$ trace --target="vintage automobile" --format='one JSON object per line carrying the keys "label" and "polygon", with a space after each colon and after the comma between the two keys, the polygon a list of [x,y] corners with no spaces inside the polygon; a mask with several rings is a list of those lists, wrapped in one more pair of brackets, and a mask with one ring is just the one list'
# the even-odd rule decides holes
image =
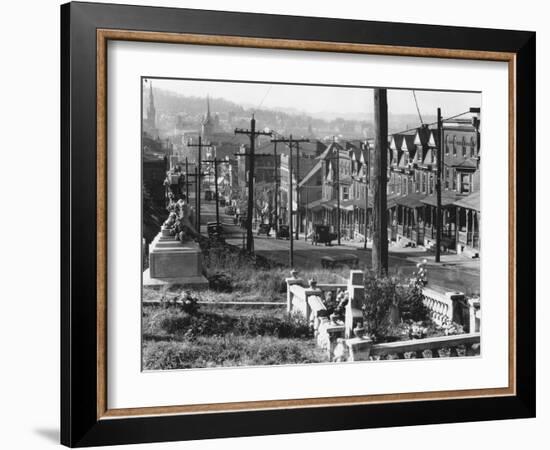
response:
{"label": "vintage automobile", "polygon": [[333,240],[337,239],[337,234],[330,232],[329,226],[325,225],[314,225],[313,228],[312,245],[316,245],[319,243],[323,243],[327,246],[330,246]]}
{"label": "vintage automobile", "polygon": [[261,223],[258,227],[257,234],[258,236],[262,234],[265,234],[266,236],[270,236],[271,226],[272,225],[268,224]]}
{"label": "vintage automobile", "polygon": [[290,238],[289,227],[288,225],[279,225],[276,235],[276,238],[279,239],[286,239],[288,240]]}
{"label": "vintage automobile", "polygon": [[247,216],[245,215],[239,215],[237,218],[239,225],[242,228],[246,228],[247,226]]}
{"label": "vintage automobile", "polygon": [[222,238],[224,233],[223,227],[220,223],[216,222],[208,222],[207,225],[207,233],[209,238]]}
{"label": "vintage automobile", "polygon": [[357,268],[359,261],[358,255],[350,254],[337,255],[331,256],[323,256],[321,259],[321,266],[324,268],[333,269],[339,266],[347,265],[349,268],[353,269]]}

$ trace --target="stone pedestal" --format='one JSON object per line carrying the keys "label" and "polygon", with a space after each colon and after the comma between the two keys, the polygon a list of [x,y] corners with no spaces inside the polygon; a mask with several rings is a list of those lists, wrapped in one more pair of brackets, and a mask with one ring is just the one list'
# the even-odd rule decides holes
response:
{"label": "stone pedestal", "polygon": [[162,229],[149,246],[149,268],[144,272],[143,281],[144,286],[165,285],[180,285],[199,288],[203,288],[208,287],[208,280],[202,275],[202,254],[199,245],[192,241],[183,243],[168,234]]}

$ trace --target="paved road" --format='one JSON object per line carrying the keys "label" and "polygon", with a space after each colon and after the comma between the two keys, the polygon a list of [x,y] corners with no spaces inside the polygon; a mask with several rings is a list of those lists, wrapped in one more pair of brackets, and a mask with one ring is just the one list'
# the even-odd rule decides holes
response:
{"label": "paved road", "polygon": [[[457,290],[470,294],[479,292],[479,261],[475,262],[470,261],[463,264],[456,262],[438,265],[430,264],[428,268],[428,285],[446,291]],[[321,266],[321,257],[326,256],[335,256],[353,253],[359,257],[361,267],[371,267],[371,249],[364,250],[350,244],[327,246],[322,245],[314,246],[300,236],[299,240],[294,242],[294,263],[297,268],[315,268]],[[287,265],[289,258],[289,240],[275,239],[273,232],[269,237],[254,235],[254,247],[256,253]],[[426,256],[425,252],[392,253],[390,248],[389,265],[389,273],[398,274],[408,278],[416,268],[416,262],[411,259]],[[225,215],[224,208],[220,208],[220,220],[223,224],[227,242],[231,244],[241,246],[243,241],[242,236],[245,231],[238,226],[233,225],[233,217]],[[215,206],[213,202],[204,202],[201,211],[201,223],[215,221]],[[205,225],[200,230],[206,232]]]}

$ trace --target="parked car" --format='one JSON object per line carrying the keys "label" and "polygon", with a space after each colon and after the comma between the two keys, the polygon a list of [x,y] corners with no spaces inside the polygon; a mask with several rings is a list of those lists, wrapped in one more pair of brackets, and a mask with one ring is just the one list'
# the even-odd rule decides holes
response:
{"label": "parked car", "polygon": [[224,233],[223,227],[220,223],[216,222],[208,222],[207,225],[207,233],[209,238],[222,238]]}
{"label": "parked car", "polygon": [[287,225],[279,225],[276,235],[276,238],[279,239],[287,239],[287,241],[290,237],[289,226]]}
{"label": "parked car", "polygon": [[316,245],[319,243],[323,243],[327,246],[330,246],[333,240],[337,239],[337,234],[330,232],[329,226],[325,225],[313,225],[313,234],[312,245]]}
{"label": "parked car", "polygon": [[266,224],[262,223],[260,224],[259,224],[257,232],[258,236],[262,234],[265,234],[266,236],[270,236],[271,226],[270,224]]}

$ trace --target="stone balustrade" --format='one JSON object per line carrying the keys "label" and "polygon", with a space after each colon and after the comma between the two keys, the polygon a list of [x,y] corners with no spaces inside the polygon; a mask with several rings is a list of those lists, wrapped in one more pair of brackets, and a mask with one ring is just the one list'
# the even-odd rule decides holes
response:
{"label": "stone balustrade", "polygon": [[[442,293],[430,288],[423,288],[424,303],[433,321],[440,326],[453,322],[462,325],[466,334],[426,338],[377,344],[373,344],[370,340],[354,336],[353,330],[364,321],[361,308],[364,301],[364,273],[359,270],[351,270],[348,284],[332,284],[320,283],[310,280],[309,286],[293,272],[292,277],[286,279],[287,287],[287,313],[298,314],[307,319],[314,330],[318,346],[326,350],[330,360],[349,361],[467,356],[479,355],[480,341],[480,303],[478,298],[468,300],[462,293],[456,292]],[[344,323],[330,320],[327,309],[323,302],[324,295],[329,291],[334,293],[339,290],[347,292],[349,300],[346,306]]]}
{"label": "stone balustrade", "polygon": [[453,305],[454,303],[450,295],[446,295],[432,289],[424,287],[423,290],[424,304],[428,310],[430,317],[436,324],[441,325],[453,319]]}
{"label": "stone balustrade", "polygon": [[480,354],[480,332],[465,334],[399,341],[387,343],[374,344],[369,340],[361,338],[352,338],[338,344],[346,346],[345,350],[347,354],[347,361],[363,361],[367,360],[431,358],[437,357],[442,358],[468,356],[475,356]]}

